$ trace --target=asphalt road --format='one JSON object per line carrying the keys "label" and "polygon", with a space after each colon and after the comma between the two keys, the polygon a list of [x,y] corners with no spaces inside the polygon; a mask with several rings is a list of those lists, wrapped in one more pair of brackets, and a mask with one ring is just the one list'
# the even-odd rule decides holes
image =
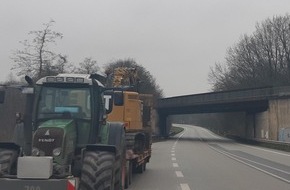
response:
{"label": "asphalt road", "polygon": [[225,138],[220,137],[205,129],[199,127],[184,125],[179,125],[185,128],[184,132],[171,139],[153,144],[153,154],[145,172],[142,174],[134,174],[132,183],[128,190],[290,190],[290,153],[283,152],[275,150],[240,144]]}

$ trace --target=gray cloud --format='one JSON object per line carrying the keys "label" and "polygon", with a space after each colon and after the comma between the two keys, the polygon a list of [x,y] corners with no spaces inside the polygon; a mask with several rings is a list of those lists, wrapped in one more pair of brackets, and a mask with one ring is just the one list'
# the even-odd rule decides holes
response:
{"label": "gray cloud", "polygon": [[0,37],[0,67],[0,81],[5,80],[13,63],[9,58],[12,50],[21,48],[19,41],[28,38],[28,31],[41,29],[43,23],[48,22],[52,17],[56,22],[53,29],[64,34],[64,38],[58,42],[56,50],[68,55],[71,62],[77,63],[89,56],[97,60],[101,66],[115,59],[132,58],[149,70],[155,77],[158,83],[164,90],[166,96],[180,95],[205,92],[210,90],[207,78],[209,67],[215,63],[224,61],[225,51],[238,40],[241,34],[253,32],[256,22],[273,16],[286,14],[290,6],[290,1],[282,0],[277,1],[271,0],[267,1],[261,0],[182,0],[108,0],[104,1],[96,0],[79,1],[75,0],[53,0],[47,1],[41,0],[6,0],[1,2],[0,13],[1,28]]}

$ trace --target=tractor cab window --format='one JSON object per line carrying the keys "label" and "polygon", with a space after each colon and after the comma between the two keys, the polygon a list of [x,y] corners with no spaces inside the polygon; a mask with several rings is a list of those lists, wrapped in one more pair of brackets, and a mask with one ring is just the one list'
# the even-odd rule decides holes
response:
{"label": "tractor cab window", "polygon": [[90,118],[91,116],[90,90],[87,88],[66,88],[46,87],[42,87],[38,104],[38,118],[57,118],[61,117],[66,118],[78,118],[83,119]]}

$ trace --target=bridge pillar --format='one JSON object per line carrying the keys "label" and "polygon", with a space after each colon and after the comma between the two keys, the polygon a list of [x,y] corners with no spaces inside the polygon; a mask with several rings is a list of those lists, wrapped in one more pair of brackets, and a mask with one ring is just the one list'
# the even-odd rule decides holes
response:
{"label": "bridge pillar", "polygon": [[288,138],[288,136],[290,137],[290,99],[283,98],[285,99],[277,99],[269,100],[269,107],[267,111],[255,114],[255,130],[256,138],[272,140],[286,141],[290,142],[290,138]]}
{"label": "bridge pillar", "polygon": [[246,118],[246,138],[252,139],[256,138],[256,132],[255,127],[256,129],[256,123],[255,118],[256,120],[256,114],[254,113],[248,113],[247,111],[246,115],[245,120]]}
{"label": "bridge pillar", "polygon": [[159,135],[163,137],[168,137],[169,135],[169,129],[170,131],[167,120],[168,116],[169,115],[163,114],[159,114]]}

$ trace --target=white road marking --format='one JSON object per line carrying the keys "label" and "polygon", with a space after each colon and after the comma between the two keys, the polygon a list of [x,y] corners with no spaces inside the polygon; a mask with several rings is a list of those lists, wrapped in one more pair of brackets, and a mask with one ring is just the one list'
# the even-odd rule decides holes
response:
{"label": "white road marking", "polygon": [[[178,136],[178,138],[175,142],[172,148],[171,153],[172,153],[171,156],[175,156],[175,148],[177,144],[179,139],[185,134],[185,129],[184,132]],[[189,186],[187,185],[189,184],[184,183],[182,184],[180,184],[181,190],[191,190]],[[177,177],[182,178],[180,177],[184,177],[183,173],[180,171],[175,171]],[[176,163],[173,163],[173,167],[176,168],[180,166]],[[172,161],[176,161],[176,158],[174,157],[172,157]]]}
{"label": "white road marking", "polygon": [[188,184],[184,183],[179,185],[181,186],[181,190],[191,190]]}
{"label": "white road marking", "polygon": [[242,157],[236,155],[228,152],[225,152],[228,154],[236,158],[241,160],[245,160],[253,163],[259,165],[275,170],[286,174],[289,175],[290,173],[290,172],[283,170],[273,167],[272,167],[268,165],[263,164],[255,161],[253,161],[249,159]]}
{"label": "white road marking", "polygon": [[201,128],[201,132],[205,132],[212,136],[213,137],[219,139],[226,139],[222,137],[216,134],[215,134],[211,131],[209,131],[205,129]]}
{"label": "white road marking", "polygon": [[242,144],[238,143],[236,143],[242,146],[248,147],[254,149],[260,150],[268,152],[277,154],[290,157],[290,154],[289,154],[278,152],[271,150],[261,148],[247,145]]}
{"label": "white road marking", "polygon": [[179,137],[178,135],[178,139],[180,139],[185,133],[184,131]]}
{"label": "white road marking", "polygon": [[[238,143],[236,143],[242,146],[248,147],[253,149],[260,150],[268,152],[277,154],[290,157],[290,154],[278,152],[276,151],[266,149],[253,146],[246,145]],[[207,129],[202,129],[202,131],[206,132],[213,137],[221,139],[223,139],[223,138],[215,134],[210,131],[205,130]]]}
{"label": "white road marking", "polygon": [[[263,151],[277,154],[290,157],[290,154],[278,152],[273,150],[266,149],[258,147],[246,145],[238,143],[236,143],[242,146],[247,147],[258,150],[262,150]],[[212,132],[205,129],[200,129],[204,132],[206,132],[213,137],[221,139],[226,139],[224,138],[223,138],[213,133]]]}
{"label": "white road marking", "polygon": [[182,178],[180,177],[184,177],[182,172],[180,171],[175,171],[176,175],[176,176]]}
{"label": "white road marking", "polygon": [[209,147],[218,152],[235,160],[248,166],[258,170],[267,174],[274,177],[279,179],[285,182],[290,183],[290,180],[284,178],[272,173],[262,169],[246,162],[242,160],[235,157],[237,155],[234,155],[230,153],[223,151],[217,149],[211,146],[209,146]]}

